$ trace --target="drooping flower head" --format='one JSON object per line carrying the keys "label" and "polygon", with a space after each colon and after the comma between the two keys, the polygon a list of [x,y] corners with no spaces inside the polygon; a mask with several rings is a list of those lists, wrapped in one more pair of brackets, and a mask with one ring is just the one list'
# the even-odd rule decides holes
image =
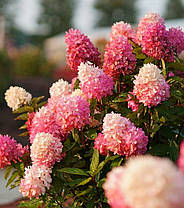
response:
{"label": "drooping flower head", "polygon": [[111,41],[115,38],[119,36],[119,37],[124,36],[128,38],[128,39],[135,40],[136,36],[136,32],[135,31],[130,24],[126,23],[122,21],[115,23],[112,27],[111,29],[110,40]]}
{"label": "drooping flower head", "polygon": [[80,81],[80,87],[82,91],[86,96],[89,99],[96,98],[99,100],[100,100],[108,95],[112,95],[113,85],[113,80],[107,75],[105,73],[102,69],[99,68],[94,66],[92,63],[88,62],[89,63],[81,63],[79,67],[78,68],[79,72],[78,73],[78,78]]}
{"label": "drooping flower head", "polygon": [[31,147],[31,158],[34,163],[38,164],[38,166],[43,165],[47,166],[48,167],[52,167],[55,163],[56,162],[60,162],[60,161],[62,158],[62,150],[63,146],[59,138],[53,137],[51,134],[42,132],[43,133],[37,133],[34,139],[33,143]]}
{"label": "drooping flower head", "polygon": [[13,111],[16,110],[24,104],[29,104],[32,98],[32,95],[30,93],[26,92],[26,90],[20,87],[14,86],[16,87],[11,86],[10,87],[5,93],[5,99],[7,103],[7,105],[11,108],[12,108]]}
{"label": "drooping flower head", "polygon": [[[125,167],[119,167],[109,173],[106,181],[104,185],[105,193],[109,201],[115,203],[113,200],[114,197],[119,196],[120,200],[124,200],[125,204],[132,208],[158,208],[162,207],[171,208],[183,208],[184,200],[183,196],[184,192],[184,176],[177,168],[169,159],[159,158],[151,156],[141,156],[132,158],[127,162]],[[107,188],[113,184],[117,184],[116,194],[110,195],[111,190]],[[117,177],[117,172],[120,174]],[[121,207],[124,208],[124,206]]]}
{"label": "drooping flower head", "polygon": [[151,13],[147,15],[142,19],[141,19],[139,24],[137,28],[137,42],[141,45],[142,49],[142,52],[149,56],[154,58],[158,60],[164,59],[166,61],[171,62],[175,60],[174,53],[174,49],[170,40],[169,34],[165,26],[164,21],[160,16],[156,14]]}
{"label": "drooping flower head", "polygon": [[182,142],[180,146],[180,152],[178,160],[178,165],[180,169],[184,172],[184,142]]}
{"label": "drooping flower head", "polygon": [[109,41],[109,42],[106,46],[105,50],[104,59],[103,69],[107,75],[108,75],[116,80],[122,74],[123,76],[128,75],[133,73],[136,66],[136,58],[134,53],[133,55],[133,49],[131,44],[128,39],[124,36],[118,36]]}
{"label": "drooping flower head", "polygon": [[119,114],[116,114],[112,112],[112,113],[108,114],[104,117],[103,124],[103,137],[100,133],[99,135],[95,140],[95,148],[98,149],[101,154],[106,154],[110,151],[114,153],[115,154],[124,155],[128,158],[129,156],[134,155],[144,154],[147,149],[148,139],[144,132],[141,128],[136,128],[134,124],[130,122],[127,118],[123,117]]}
{"label": "drooping flower head", "polygon": [[98,50],[92,43],[89,39],[88,37],[81,33],[80,32],[79,30],[70,29],[66,34],[65,37],[65,41],[67,45],[67,52],[66,50],[67,56],[67,63],[71,68],[73,70],[77,71],[79,66],[81,62],[85,63],[85,62],[89,61],[96,65],[96,66],[100,66],[101,65],[100,54]]}
{"label": "drooping flower head", "polygon": [[13,139],[11,139],[8,135],[4,136],[0,134],[0,167],[1,169],[6,167],[12,164],[11,163],[11,162],[15,162],[15,163],[25,154],[29,152],[28,147],[22,147],[22,145],[18,143]]}
{"label": "drooping flower head", "polygon": [[81,96],[62,96],[58,101],[57,103],[56,116],[57,123],[61,126],[61,128],[64,132],[68,132],[75,128],[80,129],[84,126],[89,123],[90,112],[89,105],[89,104],[86,99]]}
{"label": "drooping flower head", "polygon": [[139,101],[139,102],[144,104],[144,106],[149,106],[147,107],[156,106],[163,101],[167,100],[170,96],[170,90],[169,92],[170,87],[166,81],[161,73],[161,71],[156,65],[152,64],[145,64],[140,70],[138,75],[136,76],[135,77],[134,84],[133,93]]}
{"label": "drooping flower head", "polygon": [[29,132],[30,138],[30,142],[33,143],[33,141],[37,133],[46,132],[44,133],[49,133],[55,137],[60,138],[61,140],[65,139],[63,137],[63,132],[60,125],[56,122],[56,109],[54,109],[54,107],[56,108],[56,106],[50,104],[51,101],[49,100],[50,101],[48,105],[46,106],[41,107],[38,112],[35,113],[34,117],[33,117],[28,130]]}
{"label": "drooping flower head", "polygon": [[25,175],[23,179],[21,179],[20,187],[19,191],[21,192],[24,197],[32,198],[34,197],[38,198],[40,194],[45,194],[46,190],[46,188],[49,189],[52,181],[51,174],[51,169],[43,165],[41,166],[36,165],[38,164],[33,164],[33,166],[26,168],[25,169]]}
{"label": "drooping flower head", "polygon": [[184,51],[184,33],[181,28],[170,28],[168,32],[169,37],[171,42],[172,47],[175,47],[173,48],[177,51],[177,55],[180,55],[181,52]]}
{"label": "drooping flower head", "polygon": [[61,95],[66,95],[70,94],[72,90],[71,91],[71,87],[70,84],[66,81],[65,81],[62,79],[58,80],[57,82],[53,83],[49,90],[49,91],[51,98],[58,97],[63,96]]}

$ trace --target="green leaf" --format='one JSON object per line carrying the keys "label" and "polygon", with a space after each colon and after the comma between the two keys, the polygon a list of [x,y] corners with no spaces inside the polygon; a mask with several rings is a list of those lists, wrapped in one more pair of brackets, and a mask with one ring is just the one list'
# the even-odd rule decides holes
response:
{"label": "green leaf", "polygon": [[89,176],[89,174],[85,171],[81,169],[75,168],[61,168],[63,169],[59,169],[58,171],[64,173],[76,175]]}
{"label": "green leaf", "polygon": [[17,109],[18,110],[13,111],[13,114],[17,114],[26,112],[30,112],[30,113],[34,111],[34,108],[30,106],[24,106]]}
{"label": "green leaf", "polygon": [[28,119],[28,115],[29,114],[26,113],[22,114],[16,117],[15,120],[27,120]]}
{"label": "green leaf", "polygon": [[72,135],[75,141],[75,142],[80,143],[80,139],[78,133],[78,132],[75,128],[72,132]]}
{"label": "green leaf", "polygon": [[88,188],[90,189],[87,189],[83,191],[76,195],[77,197],[85,195],[91,192],[92,190],[92,188]]}
{"label": "green leaf", "polygon": [[42,101],[44,102],[41,102],[38,104],[38,108],[40,108],[46,104],[47,104],[47,101]]}
{"label": "green leaf", "polygon": [[13,168],[12,166],[8,166],[5,171],[5,174],[4,177],[6,181],[11,172]]}
{"label": "green leaf", "polygon": [[94,149],[94,150],[91,163],[90,166],[90,175],[92,175],[92,177],[97,168],[99,163],[99,153],[97,149]]}
{"label": "green leaf", "polygon": [[104,183],[106,179],[107,178],[105,178],[101,179],[97,184],[97,187],[100,188],[102,188],[102,186]]}
{"label": "green leaf", "polygon": [[147,56],[144,54],[137,54],[136,57],[138,59],[146,59]]}
{"label": "green leaf", "polygon": [[114,155],[116,156],[107,156],[107,158],[99,164],[98,168],[97,169],[94,174],[95,175],[101,171],[106,163],[110,161],[112,161],[119,157],[119,155]]}
{"label": "green leaf", "polygon": [[97,134],[96,129],[89,129],[89,130],[85,132],[85,135],[89,138],[87,139],[91,139],[94,140],[97,136]]}
{"label": "green leaf", "polygon": [[7,187],[16,179],[18,175],[18,171],[14,171],[12,175],[9,179],[6,185],[6,187]]}
{"label": "green leaf", "polygon": [[172,159],[175,163],[177,161],[179,153],[179,147],[176,143],[175,141],[171,141],[170,146],[170,155],[171,161]]}
{"label": "green leaf", "polygon": [[29,132],[25,131],[27,132],[24,132],[18,135],[21,136],[28,136],[29,134]]}
{"label": "green leaf", "polygon": [[97,99],[94,99],[90,100],[90,110],[92,116],[94,113],[94,111],[96,107],[97,103]]}
{"label": "green leaf", "polygon": [[123,157],[119,157],[121,158],[118,158],[112,161],[114,162],[111,163],[111,167],[119,167],[121,164],[123,160]]}
{"label": "green leaf", "polygon": [[80,84],[80,80],[78,78],[75,82],[74,86],[74,90],[79,89],[80,89],[79,84]]}
{"label": "green leaf", "polygon": [[43,99],[44,99],[44,96],[39,96],[41,97],[36,97],[31,100],[32,105],[34,105],[38,103]]}
{"label": "green leaf", "polygon": [[93,179],[90,177],[80,182],[77,186],[77,187],[80,186],[85,185],[91,181]]}
{"label": "green leaf", "polygon": [[20,127],[19,126],[19,130],[22,130],[27,129],[27,125],[26,124]]}
{"label": "green leaf", "polygon": [[79,184],[85,180],[83,179],[78,179],[74,180],[68,183],[69,186],[73,187]]}

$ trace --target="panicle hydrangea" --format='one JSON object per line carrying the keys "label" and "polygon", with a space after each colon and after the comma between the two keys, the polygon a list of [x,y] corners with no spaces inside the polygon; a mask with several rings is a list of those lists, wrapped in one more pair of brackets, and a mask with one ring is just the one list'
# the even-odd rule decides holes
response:
{"label": "panicle hydrangea", "polygon": [[126,23],[122,21],[115,23],[112,27],[111,29],[110,40],[111,41],[118,36],[120,37],[123,36],[127,37],[128,39],[135,40],[136,38],[136,33],[135,31],[130,24]]}
{"label": "panicle hydrangea", "polygon": [[82,91],[87,98],[89,99],[96,98],[99,100],[100,100],[108,95],[112,95],[113,87],[113,80],[107,75],[105,73],[102,69],[99,68],[94,66],[92,63],[88,62],[89,63],[81,63],[79,67],[78,68],[78,78],[80,81],[80,87]]}
{"label": "panicle hydrangea", "polygon": [[180,146],[180,152],[178,160],[178,165],[180,169],[184,172],[184,141],[183,141]]}
{"label": "panicle hydrangea", "polygon": [[[33,143],[33,141],[37,133],[43,132],[52,134],[55,137],[57,137],[63,140],[63,133],[61,127],[56,121],[56,110],[57,109],[54,109],[54,105],[49,104],[46,106],[44,106],[40,108],[38,112],[36,112],[32,120],[31,125],[28,129],[30,137],[30,142]],[[51,102],[50,99],[49,101]],[[56,105],[55,107],[56,108]]]}
{"label": "panicle hydrangea", "polygon": [[124,155],[128,158],[132,155],[136,155],[143,154],[145,153],[147,149],[148,139],[144,132],[141,128],[136,128],[134,124],[130,122],[127,118],[123,117],[119,114],[116,114],[112,112],[112,113],[108,114],[104,117],[103,124],[103,135],[99,134],[99,135],[95,140],[95,148],[98,149],[101,154],[106,154],[110,151],[114,153],[115,154]]}
{"label": "panicle hydrangea", "polygon": [[59,138],[53,137],[51,134],[42,132],[43,133],[37,133],[34,139],[33,143],[31,147],[31,158],[33,162],[39,166],[42,165],[44,165],[48,167],[52,167],[55,163],[56,162],[60,162],[63,156],[62,154],[62,150],[63,146]]}
{"label": "panicle hydrangea", "polygon": [[156,65],[152,64],[145,64],[140,70],[138,75],[135,76],[134,84],[133,93],[139,101],[139,102],[144,104],[144,106],[149,106],[147,107],[156,106],[163,101],[167,100],[170,96],[170,87],[166,81],[161,73],[161,71]]}
{"label": "panicle hydrangea", "polygon": [[181,28],[170,28],[168,32],[169,33],[169,37],[171,42],[172,47],[175,47],[173,48],[177,51],[177,55],[180,55],[181,52],[184,51],[184,33]]}
{"label": "panicle hydrangea", "polygon": [[170,40],[169,33],[166,29],[164,22],[164,21],[159,15],[150,13],[152,14],[150,14],[145,16],[145,18],[141,19],[137,29],[137,42],[141,45],[142,49],[142,52],[149,56],[154,57],[154,58],[159,60],[163,59],[169,62],[171,62],[175,60],[174,53],[174,48],[173,48]]}
{"label": "panicle hydrangea", "polygon": [[158,208],[162,207],[171,208],[184,208],[184,176],[170,160],[165,158],[159,158],[151,156],[141,156],[136,158],[129,160],[126,165],[124,170],[123,177],[120,183],[120,190],[124,193],[123,196],[126,202],[130,207],[139,208]]}
{"label": "panicle hydrangea", "polygon": [[4,136],[0,134],[0,167],[1,169],[6,167],[10,165],[12,161],[16,163],[24,154],[29,152],[28,147],[22,147],[22,145],[18,143],[13,139],[7,135]]}
{"label": "panicle hydrangea", "polygon": [[24,197],[32,198],[34,197],[38,198],[40,194],[45,194],[46,190],[46,188],[49,189],[52,181],[51,174],[51,169],[43,165],[39,166],[37,164],[33,164],[33,166],[26,168],[25,169],[25,175],[23,179],[21,179],[20,187],[19,191],[21,192]]}
{"label": "panicle hydrangea", "polygon": [[69,32],[66,33],[65,37],[65,41],[67,45],[67,52],[66,50],[67,56],[67,63],[71,68],[73,70],[77,71],[79,66],[81,62],[85,62],[89,61],[96,65],[96,66],[100,66],[101,65],[100,54],[98,50],[92,43],[89,39],[88,37],[83,34],[81,34],[79,30],[70,29]]}
{"label": "panicle hydrangea", "polygon": [[118,79],[121,73],[123,76],[128,75],[133,73],[136,66],[136,57],[134,53],[133,55],[133,49],[131,44],[128,39],[124,36],[118,36],[114,38],[106,45],[104,57],[103,71],[104,70],[106,74],[115,79]]}
{"label": "panicle hydrangea", "polygon": [[58,100],[57,104],[56,115],[57,124],[58,122],[62,130],[67,133],[68,132],[75,128],[79,129],[89,123],[90,111],[89,104],[87,101],[87,100],[80,96],[63,96]]}
{"label": "panicle hydrangea", "polygon": [[155,13],[150,12],[146,14],[139,22],[136,33],[136,40],[139,45],[142,43],[142,39],[144,35],[144,34],[148,29],[147,30],[147,25],[152,24],[160,23],[162,25],[166,24],[164,23],[164,19],[161,17],[160,16],[160,15]]}
{"label": "panicle hydrangea", "polygon": [[51,98],[58,97],[63,96],[61,95],[66,95],[70,94],[72,90],[70,84],[66,81],[62,80],[64,79],[59,79],[58,81],[52,84],[52,86],[51,86],[49,91]]}
{"label": "panicle hydrangea", "polygon": [[109,205],[112,207],[110,208],[130,208],[125,202],[124,200],[123,193],[119,186],[120,186],[120,182],[122,181],[124,172],[124,168],[123,167],[119,167],[117,168],[113,168],[112,171],[107,174],[106,182],[103,184],[103,188],[105,193],[106,198],[107,197]]}
{"label": "panicle hydrangea", "polygon": [[7,103],[7,105],[11,108],[12,108],[13,111],[16,110],[24,104],[29,104],[32,98],[32,95],[30,93],[26,92],[26,90],[20,87],[14,86],[16,87],[11,86],[10,87],[5,93],[5,99]]}

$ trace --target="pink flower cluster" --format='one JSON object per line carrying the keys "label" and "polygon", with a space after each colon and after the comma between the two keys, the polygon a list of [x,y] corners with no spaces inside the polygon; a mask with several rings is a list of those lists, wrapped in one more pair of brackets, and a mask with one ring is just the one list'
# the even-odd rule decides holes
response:
{"label": "pink flower cluster", "polygon": [[122,36],[116,36],[118,37],[114,37],[106,46],[105,50],[104,59],[103,70],[104,70],[106,74],[115,79],[117,79],[122,73],[123,75],[124,76],[133,73],[136,66],[136,58],[134,54],[133,53],[133,49],[131,44],[127,38],[128,37]]}
{"label": "pink flower cluster", "polygon": [[144,106],[149,106],[147,107],[156,106],[163,101],[167,100],[170,96],[170,87],[166,81],[161,73],[161,71],[156,65],[150,64],[145,64],[140,70],[138,75],[134,77],[136,78],[134,81],[133,96],[134,94],[139,101],[139,102],[144,104]]}
{"label": "pink flower cluster", "polygon": [[15,141],[15,140],[8,136],[4,136],[0,134],[0,167],[1,169],[6,167],[12,164],[11,163],[11,162],[15,162],[15,164],[18,160],[20,161],[22,156],[27,153],[29,152],[28,147],[29,146],[23,147],[21,147],[23,146]]}
{"label": "pink flower cluster", "polygon": [[54,162],[60,162],[63,156],[62,155],[62,150],[63,146],[59,138],[55,137],[54,137],[50,134],[42,132],[43,133],[37,133],[35,137],[34,141],[31,147],[31,158],[34,164],[37,164],[38,166],[42,165],[46,166],[50,168],[56,163]]}
{"label": "pink flower cluster", "polygon": [[64,132],[68,132],[75,128],[79,129],[89,123],[90,111],[89,104],[87,101],[87,100],[80,96],[63,96],[58,100],[57,104],[56,113],[56,120],[59,125]]}
{"label": "pink flower cluster", "polygon": [[81,63],[79,67],[78,68],[78,78],[80,81],[80,87],[84,95],[89,99],[96,98],[99,100],[100,100],[108,95],[112,95],[113,85],[113,79],[108,76],[107,76],[103,70],[99,68],[94,66],[92,63],[88,62],[86,63]]}
{"label": "pink flower cluster", "polygon": [[111,114],[106,114],[103,121],[103,134],[99,134],[97,138],[95,140],[95,148],[98,149],[101,154],[108,154],[110,150],[113,154],[125,155],[127,158],[133,155],[137,155],[145,153],[147,149],[148,139],[144,132],[141,128],[136,128],[134,124],[130,122],[127,118],[123,117],[119,114],[116,114],[112,112]]}
{"label": "pink flower cluster", "polygon": [[179,28],[172,28],[167,31],[165,26],[164,19],[162,18],[157,14],[152,13],[148,13],[145,17],[141,19],[138,25],[136,35],[138,44],[141,45],[143,53],[144,53],[149,56],[153,57],[158,60],[163,59],[169,62],[171,62],[175,60],[175,51],[176,49],[178,56],[184,49],[184,32]]}
{"label": "pink flower cluster", "polygon": [[169,33],[169,37],[172,45],[177,51],[178,56],[183,50],[184,52],[184,33],[181,28],[170,28],[168,32]]}
{"label": "pink flower cluster", "polygon": [[169,208],[183,208],[184,200],[183,196],[184,194],[184,175],[177,168],[169,159],[153,157],[154,156],[141,156],[132,158],[126,163],[125,167],[121,167],[115,168],[112,171],[108,173],[106,181],[103,185],[104,191],[109,203],[112,208],[158,208],[162,207]]}
{"label": "pink flower cluster", "polygon": [[39,111],[34,114],[29,114],[29,116],[28,120],[26,124],[27,124],[30,137],[30,142],[33,143],[33,141],[37,133],[43,132],[52,134],[55,137],[59,138],[63,140],[63,132],[60,125],[56,122],[56,114],[50,106],[52,105],[46,105],[48,106],[43,106],[43,107],[39,109]]}
{"label": "pink flower cluster", "polygon": [[100,54],[98,50],[92,43],[89,39],[88,37],[83,34],[81,34],[79,30],[70,29],[69,32],[66,33],[65,37],[65,41],[67,45],[67,52],[66,50],[67,56],[67,62],[71,69],[77,71],[79,66],[81,62],[85,63],[85,62],[89,61],[96,65],[96,66],[100,66],[101,64]]}
{"label": "pink flower cluster", "polygon": [[183,141],[180,146],[180,152],[178,160],[178,165],[180,169],[184,172],[184,141]]}
{"label": "pink flower cluster", "polygon": [[35,163],[34,165],[25,169],[25,175],[20,184],[20,189],[19,189],[23,196],[26,197],[32,198],[34,197],[38,198],[40,194],[44,194],[46,192],[46,188],[49,189],[50,187],[50,183],[52,182],[51,173],[51,169],[45,166],[37,166]]}
{"label": "pink flower cluster", "polygon": [[126,23],[122,21],[115,23],[112,27],[111,29],[110,40],[111,41],[115,38],[119,36],[119,37],[124,36],[128,38],[128,39],[135,40],[136,38],[136,33],[135,31],[130,24]]}

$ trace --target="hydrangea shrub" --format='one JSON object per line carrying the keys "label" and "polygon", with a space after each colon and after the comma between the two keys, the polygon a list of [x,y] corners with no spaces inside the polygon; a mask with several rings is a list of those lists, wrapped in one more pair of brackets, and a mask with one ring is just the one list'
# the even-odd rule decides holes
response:
{"label": "hydrangea shrub", "polygon": [[178,71],[184,70],[184,61],[179,58],[180,53],[184,50],[184,32],[179,28],[166,29],[164,19],[157,14],[150,13],[141,19],[136,29],[132,28],[129,24],[122,21],[113,25],[104,55],[104,64],[100,59],[100,53],[90,40],[78,30],[71,29],[66,34],[65,38],[67,46],[67,61],[72,70],[77,71],[78,75],[73,79],[71,84],[61,79],[54,83],[49,89],[50,97],[47,101],[42,97],[35,98],[24,89],[17,87],[10,87],[5,94],[7,105],[12,109],[14,114],[18,114],[16,120],[24,120],[26,124],[19,128],[24,131],[21,136],[29,135],[30,148],[22,146],[8,136],[0,135],[0,168],[6,168],[5,177],[8,181],[6,185],[12,188],[18,186],[21,193],[27,200],[20,203],[20,207],[44,207],[57,208],[61,207],[82,208],[161,208],[184,208],[184,86],[184,79],[178,75]]}

